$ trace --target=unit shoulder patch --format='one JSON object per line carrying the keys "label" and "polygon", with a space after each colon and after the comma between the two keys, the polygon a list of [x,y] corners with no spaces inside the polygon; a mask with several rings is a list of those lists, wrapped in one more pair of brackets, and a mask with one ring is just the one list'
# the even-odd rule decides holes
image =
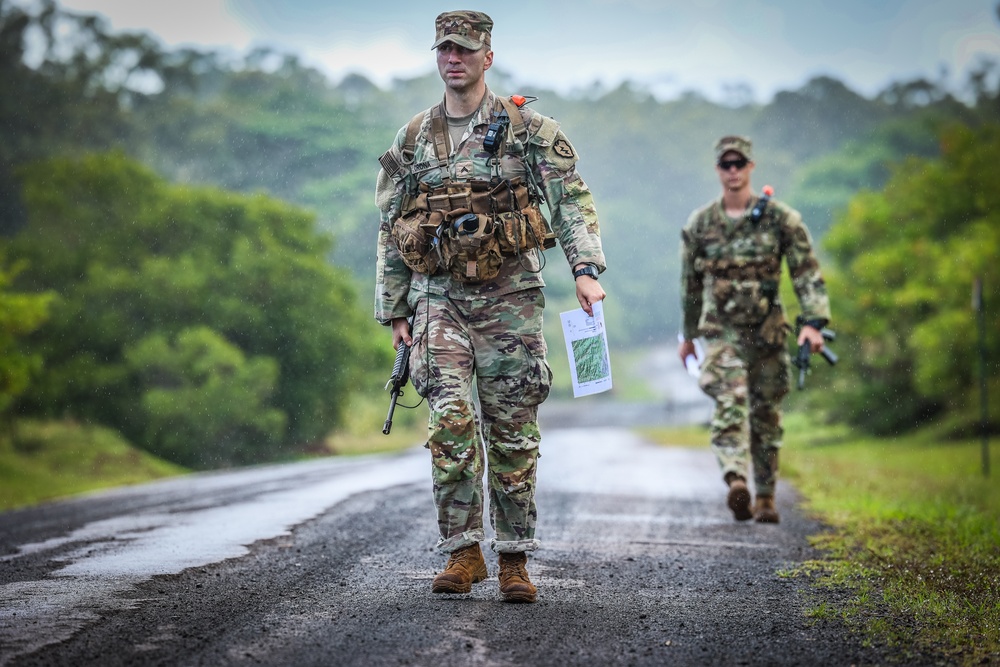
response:
{"label": "unit shoulder patch", "polygon": [[571,159],[576,157],[575,151],[569,141],[563,138],[559,138],[552,144],[552,150],[561,157]]}

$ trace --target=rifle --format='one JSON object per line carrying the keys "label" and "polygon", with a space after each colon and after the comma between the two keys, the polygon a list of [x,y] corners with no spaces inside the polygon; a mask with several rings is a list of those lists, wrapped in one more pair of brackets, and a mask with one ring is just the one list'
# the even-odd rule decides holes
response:
{"label": "rifle", "polygon": [[[798,389],[801,390],[805,388],[805,378],[810,369],[811,345],[808,341],[799,346],[797,357],[791,362],[799,368]],[[831,366],[836,364],[839,359],[835,353],[824,346],[819,352]],[[821,327],[814,327],[819,329],[825,341],[831,342],[835,340],[836,336],[835,332],[829,329]],[[801,331],[802,326],[806,325],[815,326],[813,322],[805,320],[799,315],[796,319],[796,335]]]}
{"label": "rifle", "polygon": [[387,416],[382,432],[387,435],[390,433],[394,411],[399,397],[403,393],[402,389],[409,379],[409,360],[411,347],[400,341],[396,354],[391,375],[385,387],[390,393],[390,402]]}

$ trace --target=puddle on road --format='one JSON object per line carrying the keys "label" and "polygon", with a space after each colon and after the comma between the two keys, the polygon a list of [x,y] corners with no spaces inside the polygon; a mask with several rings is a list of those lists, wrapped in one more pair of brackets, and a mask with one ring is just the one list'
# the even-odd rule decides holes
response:
{"label": "puddle on road", "polygon": [[538,489],[631,495],[684,500],[701,500],[721,494],[725,489],[713,454],[708,449],[686,449],[653,445],[627,430],[614,428],[589,429],[564,429],[543,434],[538,471]]}
{"label": "puddle on road", "polygon": [[[377,459],[368,466],[358,466],[356,459],[341,467],[332,462],[225,473],[226,480],[254,484],[259,493],[228,505],[183,511],[139,513],[93,522],[58,538],[21,546],[16,554],[3,557],[0,563],[79,544],[57,558],[66,564],[41,581],[26,581],[0,586],[0,621],[4,650],[0,663],[69,638],[86,624],[111,611],[133,609],[141,600],[124,599],[123,593],[156,575],[167,575],[245,555],[252,543],[288,534],[295,526],[315,517],[350,496],[360,492],[428,481],[426,454],[421,450],[390,459]],[[330,467],[330,476],[300,474],[314,467]],[[262,475],[270,475],[269,484],[260,484]],[[204,478],[190,480],[194,487]]]}

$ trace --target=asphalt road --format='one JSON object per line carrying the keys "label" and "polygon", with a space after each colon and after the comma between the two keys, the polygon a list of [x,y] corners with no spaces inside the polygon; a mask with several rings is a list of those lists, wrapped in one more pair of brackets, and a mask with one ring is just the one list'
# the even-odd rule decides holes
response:
{"label": "asphalt road", "polygon": [[885,663],[892,655],[867,647],[835,620],[812,621],[805,613],[833,594],[812,589],[807,581],[780,573],[813,556],[806,537],[820,528],[796,510],[794,492],[785,485],[779,492],[780,525],[737,524],[728,513],[714,460],[707,451],[656,447],[619,428],[551,429],[545,433],[539,473],[539,536],[544,545],[528,563],[540,595],[536,605],[503,604],[498,595],[495,558],[488,554],[491,577],[464,596],[432,595],[429,583],[446,559],[432,550],[435,537],[427,454],[421,447],[396,456],[321,461],[190,476],[0,515],[0,665],[863,665]]}

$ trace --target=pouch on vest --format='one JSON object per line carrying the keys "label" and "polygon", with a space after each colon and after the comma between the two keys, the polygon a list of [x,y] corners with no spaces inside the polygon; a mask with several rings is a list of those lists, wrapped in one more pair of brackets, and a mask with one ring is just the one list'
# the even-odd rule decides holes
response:
{"label": "pouch on vest", "polygon": [[730,324],[742,326],[760,324],[771,310],[771,300],[765,292],[760,281],[754,280],[731,280],[716,277],[713,282],[712,293],[716,306],[716,310],[722,320]]}
{"label": "pouch on vest", "polygon": [[547,225],[536,204],[532,203],[528,189],[519,178],[499,182],[490,192],[491,208],[495,213],[495,230],[502,254],[515,255],[523,251],[541,247],[550,247],[545,242],[549,234]]}
{"label": "pouch on vest", "polygon": [[489,216],[471,213],[467,208],[465,211],[453,211],[446,218],[447,242],[443,244],[448,250],[448,268],[453,277],[463,282],[479,282],[491,280],[499,274],[502,260],[499,244],[493,231]]}

